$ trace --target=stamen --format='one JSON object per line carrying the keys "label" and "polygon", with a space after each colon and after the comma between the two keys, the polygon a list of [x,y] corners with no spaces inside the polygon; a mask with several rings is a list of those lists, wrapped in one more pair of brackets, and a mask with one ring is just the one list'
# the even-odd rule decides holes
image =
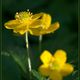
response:
{"label": "stamen", "polygon": [[16,18],[19,18],[19,14],[20,13],[16,12]]}
{"label": "stamen", "polygon": [[30,14],[32,13],[28,12],[30,16]]}
{"label": "stamen", "polygon": [[18,12],[16,12],[16,15],[18,15]]}
{"label": "stamen", "polygon": [[29,12],[29,9],[27,9],[27,12]]}
{"label": "stamen", "polygon": [[34,13],[29,13],[32,15]]}
{"label": "stamen", "polygon": [[30,15],[31,15],[30,11],[28,10],[30,9],[27,9],[27,13]]}

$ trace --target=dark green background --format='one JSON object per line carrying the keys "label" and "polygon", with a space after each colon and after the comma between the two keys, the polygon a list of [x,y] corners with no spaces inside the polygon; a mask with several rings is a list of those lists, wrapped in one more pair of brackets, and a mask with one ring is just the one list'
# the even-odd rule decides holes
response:
{"label": "dark green background", "polygon": [[[2,68],[3,80],[21,80],[21,70],[15,62],[10,56],[7,56],[7,52],[11,51],[16,54],[20,56],[22,59],[22,55],[24,57],[26,55],[25,38],[23,34],[23,36],[17,35],[12,32],[12,30],[9,30],[5,29],[4,24],[5,22],[9,20],[14,19],[14,16],[16,12],[25,11],[28,9],[35,14],[35,13],[44,12],[49,13],[52,17],[52,23],[59,21],[60,23],[60,29],[55,32],[54,34],[50,34],[43,36],[42,46],[42,50],[41,52],[45,50],[46,49],[53,53],[58,49],[62,49],[66,51],[67,53],[68,58],[68,62],[72,62],[74,66],[75,70],[76,71],[77,71],[77,65],[78,59],[77,61],[78,55],[78,43],[77,39],[78,35],[78,21],[77,16],[78,9],[77,11],[78,5],[78,1],[76,0],[3,0],[2,3],[2,49],[3,53],[2,58]],[[29,35],[30,50],[32,63],[32,68],[36,70],[41,63],[39,59],[40,53],[39,54],[38,41],[38,37],[33,36]],[[65,78],[64,80],[78,80],[77,77],[77,72],[76,72],[75,73]]]}

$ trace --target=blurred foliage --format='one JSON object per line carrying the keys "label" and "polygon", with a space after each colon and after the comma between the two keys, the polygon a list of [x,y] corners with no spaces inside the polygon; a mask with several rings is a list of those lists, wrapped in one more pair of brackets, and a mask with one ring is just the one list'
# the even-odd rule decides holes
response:
{"label": "blurred foliage", "polygon": [[[4,26],[4,23],[9,20],[14,19],[14,16],[16,12],[20,11],[24,11],[28,9],[34,13],[43,12],[49,13],[52,17],[52,22],[59,21],[60,23],[60,29],[58,30],[53,34],[51,34],[43,36],[42,46],[42,50],[41,52],[46,49],[53,53],[58,49],[62,49],[66,51],[67,53],[68,58],[68,62],[72,63],[74,65],[76,73],[74,73],[64,79],[65,80],[79,80],[78,77],[78,44],[78,38],[77,40],[78,34],[78,26],[77,22],[78,18],[77,11],[77,7],[78,1],[76,0],[3,0],[2,3],[2,49],[3,53],[1,53],[6,55],[2,55],[2,74],[3,80],[23,80],[21,75],[21,68],[23,69],[25,61],[27,65],[27,62],[24,57],[26,57],[27,52],[26,54],[25,39],[24,35],[22,36],[14,34],[11,30],[6,30]],[[30,51],[32,64],[32,68],[37,70],[38,67],[41,63],[39,59],[40,54],[38,46],[38,37],[33,36],[29,35]],[[11,54],[15,54],[15,61],[13,60],[14,56],[6,56],[7,53]],[[19,66],[15,63],[17,62],[20,63],[18,64],[23,66],[20,66]],[[28,74],[25,76],[28,77]]]}

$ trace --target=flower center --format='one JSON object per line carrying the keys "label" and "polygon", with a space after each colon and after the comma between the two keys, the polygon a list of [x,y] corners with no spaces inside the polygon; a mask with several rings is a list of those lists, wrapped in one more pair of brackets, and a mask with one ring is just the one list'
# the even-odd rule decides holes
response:
{"label": "flower center", "polygon": [[51,70],[60,70],[60,64],[59,66],[58,62],[54,61],[49,64]]}
{"label": "flower center", "polygon": [[26,24],[30,24],[31,23],[32,13],[28,12],[30,11],[25,12],[27,11],[24,12],[16,13],[15,18],[17,19],[22,23]]}

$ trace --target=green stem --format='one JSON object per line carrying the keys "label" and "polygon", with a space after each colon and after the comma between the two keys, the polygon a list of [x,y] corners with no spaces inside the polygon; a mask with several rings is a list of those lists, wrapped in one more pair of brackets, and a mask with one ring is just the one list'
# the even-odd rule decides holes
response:
{"label": "green stem", "polygon": [[39,38],[39,50],[40,54],[41,52],[42,44],[41,46],[42,40],[42,35],[40,35]]}
{"label": "green stem", "polygon": [[28,36],[28,32],[24,33],[26,34],[25,39],[26,37],[26,43],[27,53],[28,63],[29,73],[30,75],[29,76],[31,77],[31,62],[30,58],[29,47]]}

